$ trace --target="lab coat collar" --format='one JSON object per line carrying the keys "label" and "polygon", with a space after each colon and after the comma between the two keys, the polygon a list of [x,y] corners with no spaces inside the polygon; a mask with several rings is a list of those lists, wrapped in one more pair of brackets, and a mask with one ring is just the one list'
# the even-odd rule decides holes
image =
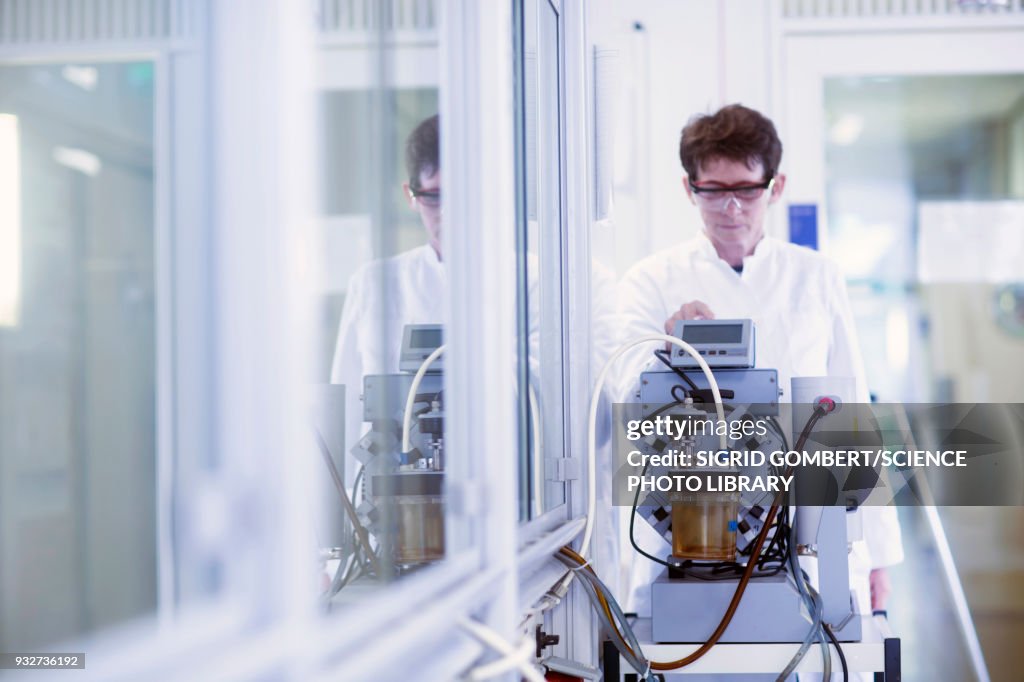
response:
{"label": "lab coat collar", "polygon": [[765,234],[755,247],[754,252],[743,260],[745,266],[751,263],[769,258],[774,250],[777,248],[777,240]]}
{"label": "lab coat collar", "polygon": [[443,274],[445,270],[443,261],[439,259],[437,254],[429,243],[418,247],[420,250],[420,260],[428,270]]}
{"label": "lab coat collar", "polygon": [[[754,263],[761,260],[767,259],[777,246],[776,240],[765,234],[755,247],[754,252],[743,259],[744,271],[749,266]],[[707,236],[705,232],[701,231],[697,240],[698,242],[697,251],[700,255],[708,260],[719,262],[723,267],[733,270],[731,266],[719,256],[713,244]]]}

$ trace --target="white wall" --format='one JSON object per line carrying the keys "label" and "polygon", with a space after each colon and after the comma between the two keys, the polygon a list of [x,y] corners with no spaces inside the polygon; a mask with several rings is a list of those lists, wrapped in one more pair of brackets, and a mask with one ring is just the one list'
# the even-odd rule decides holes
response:
{"label": "white wall", "polygon": [[694,114],[711,112],[725,104],[738,102],[773,116],[770,41],[772,4],[740,0],[682,1],[647,0],[625,3],[614,0],[597,0],[589,5],[589,39],[599,47],[614,47],[618,52],[619,106],[617,110],[614,226],[595,227],[594,254],[621,274],[628,266],[643,256],[695,234],[700,227],[698,212],[686,199],[681,182],[683,173],[678,157],[678,141],[682,127]]}

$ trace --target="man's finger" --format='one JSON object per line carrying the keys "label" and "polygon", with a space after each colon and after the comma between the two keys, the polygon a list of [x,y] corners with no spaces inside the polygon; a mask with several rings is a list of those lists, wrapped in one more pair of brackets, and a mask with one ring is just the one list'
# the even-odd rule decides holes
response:
{"label": "man's finger", "polygon": [[703,302],[698,300],[694,300],[684,305],[682,309],[686,319],[715,319],[715,315],[708,305]]}

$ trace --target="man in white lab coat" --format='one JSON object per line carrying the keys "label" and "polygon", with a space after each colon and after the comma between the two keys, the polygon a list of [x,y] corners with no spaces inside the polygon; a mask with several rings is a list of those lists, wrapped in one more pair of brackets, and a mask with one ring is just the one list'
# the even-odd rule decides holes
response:
{"label": "man in white lab coat", "polygon": [[[679,153],[685,173],[682,183],[689,199],[700,211],[705,229],[697,237],[650,256],[629,269],[620,285],[620,312],[626,340],[654,332],[672,333],[678,319],[750,318],[757,333],[756,366],[777,369],[781,388],[788,392],[792,376],[838,376],[856,378],[858,402],[868,402],[869,395],[845,285],[837,266],[820,253],[764,235],[765,212],[781,198],[787,177],[778,171],[783,149],[771,120],[741,105],[730,105],[713,114],[695,117],[682,131]],[[865,542],[856,543],[851,558],[851,580],[859,595],[861,610],[884,609],[890,586],[885,567],[903,560],[899,525],[894,508],[866,507],[862,509]],[[633,608],[642,615],[649,615],[650,584],[660,567],[635,554],[632,584]],[[638,347],[623,364],[624,401],[631,401],[640,372],[658,365],[649,348]],[[657,555],[667,555],[672,548],[645,523],[636,524],[639,544]]]}
{"label": "man in white lab coat", "polygon": [[439,161],[439,117],[435,115],[422,121],[411,133],[406,144],[406,163],[409,180],[402,187],[411,208],[416,211],[427,234],[428,243],[388,259],[374,261],[359,268],[350,278],[338,332],[331,373],[331,382],[346,385],[346,448],[351,447],[362,435],[362,405],[360,398],[364,375],[397,372],[403,328],[408,324],[436,324],[444,322],[443,307],[447,289],[447,275],[443,265],[440,236],[441,222],[441,173]]}
{"label": "man in white lab coat", "polygon": [[[447,295],[448,280],[441,247],[441,220],[442,176],[439,160],[439,117],[435,115],[421,122],[409,136],[406,146],[406,163],[409,180],[403,187],[412,209],[418,213],[428,238],[427,244],[385,260],[374,261],[357,270],[349,281],[332,364],[331,382],[346,385],[346,447],[351,447],[363,434],[361,393],[365,374],[397,373],[403,327],[408,324],[436,324],[445,322],[444,301]],[[539,311],[541,299],[537,274],[539,267],[534,254],[527,254],[528,335],[531,383],[537,385],[540,352]],[[599,513],[595,526],[594,563],[611,573],[617,560],[617,540],[608,514]],[[595,364],[600,367],[613,342],[614,315],[597,313],[595,317]],[[597,290],[608,292],[614,289],[613,282],[599,272],[595,276]],[[610,490],[603,485],[598,495],[606,502],[599,509],[610,508]],[[536,394],[538,412],[544,413],[545,394]],[[533,495],[539,497],[543,492],[534,490]],[[608,470],[604,480],[612,479]]]}

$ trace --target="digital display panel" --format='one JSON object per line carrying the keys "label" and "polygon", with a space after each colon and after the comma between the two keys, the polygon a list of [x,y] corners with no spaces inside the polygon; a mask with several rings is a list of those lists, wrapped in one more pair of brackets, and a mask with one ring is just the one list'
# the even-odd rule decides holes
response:
{"label": "digital display panel", "polygon": [[684,325],[682,340],[692,344],[734,344],[742,342],[743,325],[737,324],[724,324],[720,325]]}
{"label": "digital display panel", "polygon": [[439,347],[443,342],[441,329],[417,329],[411,331],[410,343],[410,347],[418,349],[425,348],[429,348],[433,349]]}

